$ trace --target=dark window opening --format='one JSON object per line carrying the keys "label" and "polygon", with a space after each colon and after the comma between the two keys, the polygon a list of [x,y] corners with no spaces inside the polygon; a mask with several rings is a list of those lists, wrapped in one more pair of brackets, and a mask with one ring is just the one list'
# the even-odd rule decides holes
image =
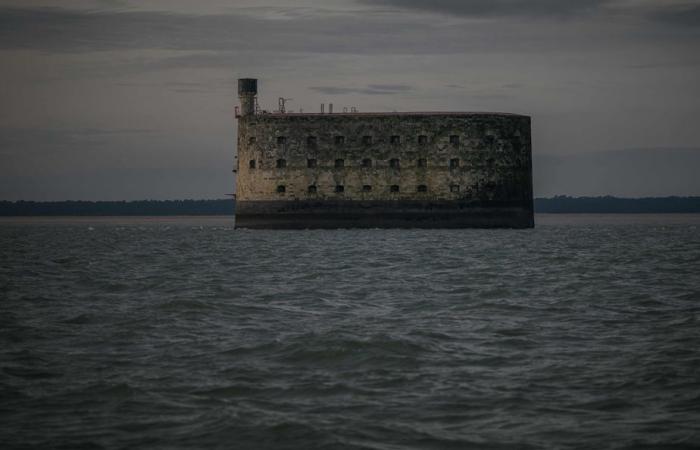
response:
{"label": "dark window opening", "polygon": [[420,185],[418,186],[417,187],[417,192],[423,193],[427,192],[427,186],[425,185]]}
{"label": "dark window opening", "polygon": [[364,192],[371,192],[372,188],[372,186],[370,185],[363,185],[362,190]]}
{"label": "dark window opening", "polygon": [[256,167],[256,160],[250,160],[249,163],[249,168],[251,169],[255,169]]}
{"label": "dark window opening", "polygon": [[317,167],[317,160],[315,159],[307,159],[307,167],[309,168],[313,168]]}
{"label": "dark window opening", "polygon": [[344,186],[342,185],[336,185],[335,190],[336,193],[343,193],[344,191]]}
{"label": "dark window opening", "polygon": [[450,144],[455,145],[459,145],[460,139],[458,135],[451,135],[449,138],[449,140]]}
{"label": "dark window opening", "polygon": [[394,135],[390,137],[390,143],[393,144],[400,144],[400,136],[396,135]]}
{"label": "dark window opening", "polygon": [[278,159],[276,162],[276,167],[279,168],[285,168],[286,166],[286,160],[284,159]]}
{"label": "dark window opening", "polygon": [[317,193],[317,187],[315,185],[312,185],[308,186],[308,192],[309,194],[313,194]]}
{"label": "dark window opening", "polygon": [[398,185],[393,185],[391,186],[390,187],[390,192],[399,192],[399,190],[400,190]]}
{"label": "dark window opening", "polygon": [[427,144],[428,140],[428,137],[425,135],[419,135],[418,138],[418,143],[422,145]]}
{"label": "dark window opening", "polygon": [[335,136],[335,143],[336,145],[340,145],[344,144],[345,140],[345,137],[343,136]]}
{"label": "dark window opening", "polygon": [[400,163],[399,159],[391,159],[390,162],[390,167],[393,168],[398,168],[400,167]]}
{"label": "dark window opening", "polygon": [[286,191],[286,186],[282,185],[278,185],[280,186],[277,186],[277,193],[285,193]]}
{"label": "dark window opening", "polygon": [[249,137],[248,142],[250,144],[255,144],[256,140],[256,137],[252,136],[253,137]]}
{"label": "dark window opening", "polygon": [[336,159],[335,162],[335,167],[338,168],[343,168],[344,166],[344,160],[342,159]]}
{"label": "dark window opening", "polygon": [[317,146],[317,138],[313,136],[309,136],[308,138],[307,136],[307,147],[313,149],[315,149]]}
{"label": "dark window opening", "polygon": [[454,158],[456,159],[450,159],[450,168],[455,168],[459,167],[459,159]]}
{"label": "dark window opening", "polygon": [[365,145],[371,145],[372,143],[372,136],[363,136],[362,139],[362,143]]}
{"label": "dark window opening", "polygon": [[427,166],[427,159],[423,158],[419,158],[417,162],[417,166],[421,168],[426,168]]}
{"label": "dark window opening", "polygon": [[371,168],[372,166],[372,160],[370,159],[363,159],[361,163],[361,166],[365,168]]}
{"label": "dark window opening", "polygon": [[460,186],[458,185],[451,185],[450,188],[450,192],[459,192],[460,190]]}
{"label": "dark window opening", "polygon": [[280,145],[284,145],[286,142],[286,137],[282,136],[278,136],[280,137],[277,137],[277,144]]}

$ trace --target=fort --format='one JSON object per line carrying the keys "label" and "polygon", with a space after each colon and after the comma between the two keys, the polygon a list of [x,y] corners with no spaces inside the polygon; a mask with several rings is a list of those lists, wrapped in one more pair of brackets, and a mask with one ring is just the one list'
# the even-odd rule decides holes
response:
{"label": "fort", "polygon": [[502,113],[444,112],[362,113],[356,111],[337,113],[309,113],[277,111],[261,112],[257,107],[257,79],[238,79],[240,106],[237,110],[238,128],[236,175],[236,228],[283,229],[327,228],[529,228],[534,226],[533,213],[531,142],[530,116]]}

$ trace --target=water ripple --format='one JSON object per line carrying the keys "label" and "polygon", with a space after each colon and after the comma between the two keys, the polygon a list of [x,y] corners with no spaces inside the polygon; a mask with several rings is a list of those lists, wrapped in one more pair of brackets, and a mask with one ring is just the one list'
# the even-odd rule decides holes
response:
{"label": "water ripple", "polygon": [[235,231],[221,220],[169,221],[167,226],[128,220],[0,225],[0,408],[2,448],[177,448],[431,449],[692,448],[700,445],[700,326],[700,239],[695,222],[671,221],[586,223],[569,218],[564,224],[545,224],[533,230],[425,230]]}

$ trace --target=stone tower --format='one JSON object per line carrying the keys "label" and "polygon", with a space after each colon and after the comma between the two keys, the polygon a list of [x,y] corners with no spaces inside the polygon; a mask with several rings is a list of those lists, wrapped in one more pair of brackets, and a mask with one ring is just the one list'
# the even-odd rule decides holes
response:
{"label": "stone tower", "polygon": [[238,93],[241,107],[240,114],[243,116],[253,115],[255,113],[255,109],[257,92],[257,79],[251,78],[242,78],[238,80]]}

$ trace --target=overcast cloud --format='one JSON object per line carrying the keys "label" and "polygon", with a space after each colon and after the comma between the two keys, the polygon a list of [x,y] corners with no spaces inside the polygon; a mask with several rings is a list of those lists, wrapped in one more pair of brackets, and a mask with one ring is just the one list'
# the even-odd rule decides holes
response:
{"label": "overcast cloud", "polygon": [[[57,2],[35,0],[0,2],[0,199],[47,199],[216,198],[232,191],[235,138],[236,77],[259,77],[261,105],[271,110],[280,96],[292,99],[289,108],[317,111],[320,103],[334,103],[337,109],[354,106],[361,111],[428,110],[509,111],[533,116],[534,151],[548,170],[535,170],[537,195],[600,193],[600,181],[565,174],[578,166],[560,162],[568,158],[574,162],[594,152],[613,155],[619,179],[605,185],[610,194],[700,194],[699,184],[682,169],[690,158],[687,153],[663,149],[699,149],[700,139],[696,131],[700,105],[700,1],[594,0],[375,0],[273,0],[205,1],[117,0]],[[637,190],[636,155],[649,159],[649,152],[661,155],[671,166]],[[668,179],[675,163],[686,180]]]}
{"label": "overcast cloud", "polygon": [[594,12],[604,6],[611,4],[612,0],[574,0],[570,1],[552,0],[434,0],[430,1],[422,0],[364,0],[366,4],[370,5],[378,3],[403,8],[410,8],[418,10],[477,17],[494,16],[568,16]]}

